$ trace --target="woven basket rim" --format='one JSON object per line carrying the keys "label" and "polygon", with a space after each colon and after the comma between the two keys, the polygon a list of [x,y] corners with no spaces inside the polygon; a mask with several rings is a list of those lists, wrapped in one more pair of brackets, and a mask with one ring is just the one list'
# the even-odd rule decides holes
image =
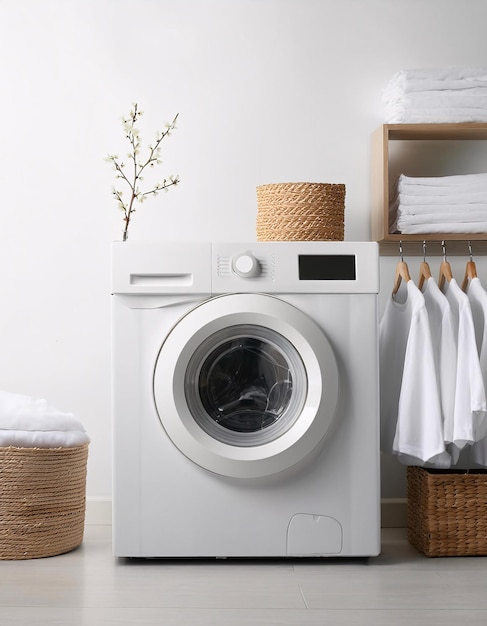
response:
{"label": "woven basket rim", "polygon": [[487,475],[487,468],[476,468],[466,469],[454,468],[446,469],[412,466],[408,467],[414,467],[414,471],[421,472],[429,474],[433,476],[436,475],[440,476],[442,475],[455,477],[453,476],[483,475]]}
{"label": "woven basket rim", "polygon": [[335,187],[345,188],[345,183],[328,183],[320,182],[298,181],[286,181],[288,182],[270,183],[263,184],[257,186],[257,189],[274,188],[278,187],[295,186],[307,186],[326,187],[330,186]]}
{"label": "woven basket rim", "polygon": [[13,445],[7,446],[0,446],[0,450],[7,450],[12,449],[16,450],[35,451],[41,450],[52,451],[60,451],[75,450],[83,448],[89,446],[90,442],[86,442],[86,443],[75,446],[57,446],[53,447],[25,446],[17,446]]}

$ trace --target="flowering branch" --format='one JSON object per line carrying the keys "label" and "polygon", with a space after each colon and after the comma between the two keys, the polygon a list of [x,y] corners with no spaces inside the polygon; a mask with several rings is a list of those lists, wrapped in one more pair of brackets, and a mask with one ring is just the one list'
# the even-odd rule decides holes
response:
{"label": "flowering branch", "polygon": [[117,155],[108,155],[105,160],[112,164],[113,169],[116,173],[116,179],[124,182],[129,188],[130,197],[127,203],[123,197],[123,191],[113,186],[112,194],[117,202],[119,209],[123,212],[125,225],[123,235],[123,242],[128,238],[128,229],[132,215],[136,211],[135,202],[141,203],[151,196],[157,196],[160,191],[167,191],[170,187],[175,186],[180,182],[179,176],[170,176],[157,183],[151,188],[145,191],[141,190],[140,184],[144,180],[142,174],[146,168],[152,168],[162,163],[161,158],[162,141],[176,128],[177,114],[171,123],[166,123],[164,129],[156,135],[155,143],[148,146],[148,158],[144,161],[140,159],[141,143],[140,132],[136,125],[143,112],[138,109],[138,104],[134,103],[128,117],[122,119],[125,136],[129,141],[131,149],[128,154],[129,166],[122,162]]}

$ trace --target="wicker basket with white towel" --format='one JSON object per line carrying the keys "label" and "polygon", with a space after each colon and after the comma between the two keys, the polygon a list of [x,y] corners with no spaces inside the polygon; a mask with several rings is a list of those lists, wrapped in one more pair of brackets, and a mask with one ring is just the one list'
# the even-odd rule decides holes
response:
{"label": "wicker basket with white towel", "polygon": [[71,413],[64,413],[49,405],[46,401],[0,390],[0,559],[28,559],[58,555],[69,551],[79,546],[83,540],[86,497],[86,478],[89,438],[81,422]]}

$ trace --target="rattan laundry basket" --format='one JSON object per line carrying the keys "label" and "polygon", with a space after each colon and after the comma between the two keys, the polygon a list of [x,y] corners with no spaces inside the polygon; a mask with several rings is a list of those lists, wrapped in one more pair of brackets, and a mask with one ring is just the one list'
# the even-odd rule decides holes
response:
{"label": "rattan laundry basket", "polygon": [[487,555],[487,470],[479,470],[467,472],[451,470],[436,470],[409,466],[407,470],[408,496],[408,537],[411,544],[427,557]]}
{"label": "rattan laundry basket", "polygon": [[26,448],[8,447],[0,448],[0,559],[20,560],[58,555],[73,550],[83,541],[86,498],[86,480],[88,449],[88,444],[76,447],[56,448]]}
{"label": "rattan laundry basket", "polygon": [[258,208],[256,224],[257,237],[258,241],[305,241],[344,240],[345,184],[339,184],[297,182],[299,183],[288,183],[268,184],[257,187],[257,196]]}

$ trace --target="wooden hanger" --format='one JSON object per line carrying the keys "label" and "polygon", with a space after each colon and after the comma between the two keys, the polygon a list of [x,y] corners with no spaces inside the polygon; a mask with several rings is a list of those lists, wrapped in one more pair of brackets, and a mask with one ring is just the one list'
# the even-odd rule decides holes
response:
{"label": "wooden hanger", "polygon": [[473,258],[471,242],[469,241],[468,243],[470,259],[466,265],[465,275],[462,284],[462,289],[465,293],[467,291],[469,283],[473,278],[477,278],[477,274],[475,262],[474,263]]}
{"label": "wooden hanger", "polygon": [[464,279],[462,285],[462,289],[465,293],[467,291],[469,283],[473,278],[477,278],[476,266],[474,261],[468,261],[466,267]]}
{"label": "wooden hanger", "polygon": [[392,295],[396,295],[396,294],[399,289],[402,279],[406,282],[411,280],[408,267],[406,261],[399,261],[396,267],[396,270]]}
{"label": "wooden hanger", "polygon": [[396,267],[396,269],[392,294],[394,297],[399,289],[402,279],[406,283],[411,280],[407,263],[403,259],[402,241],[399,245],[400,259]]}
{"label": "wooden hanger", "polygon": [[423,261],[420,265],[419,272],[418,289],[422,290],[424,284],[428,279],[432,277],[429,265],[426,261],[426,243],[427,242],[423,241]]}
{"label": "wooden hanger", "polygon": [[441,290],[447,280],[448,284],[453,278],[453,276],[450,264],[446,259],[446,250],[445,243],[446,242],[442,241],[443,255],[443,260],[440,265],[438,285]]}

